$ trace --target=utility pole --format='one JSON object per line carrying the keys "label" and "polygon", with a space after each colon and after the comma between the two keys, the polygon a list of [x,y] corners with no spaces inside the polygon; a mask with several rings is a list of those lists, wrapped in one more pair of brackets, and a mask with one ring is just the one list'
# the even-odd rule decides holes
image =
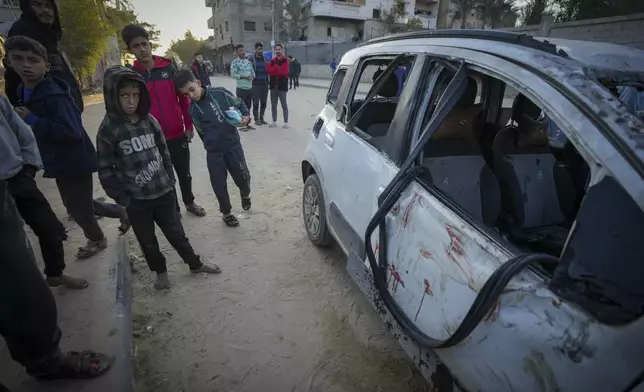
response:
{"label": "utility pole", "polygon": [[[272,3],[272,26],[271,31],[272,35],[271,44],[271,49],[272,53],[274,53],[275,41],[275,1],[277,0],[273,0]],[[283,0],[278,0],[281,1]]]}

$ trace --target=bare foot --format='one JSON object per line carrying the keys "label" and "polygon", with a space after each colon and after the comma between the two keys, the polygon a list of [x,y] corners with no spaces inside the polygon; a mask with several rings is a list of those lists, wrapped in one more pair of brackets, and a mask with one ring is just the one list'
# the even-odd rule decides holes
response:
{"label": "bare foot", "polygon": [[81,290],[87,288],[90,284],[84,279],[80,278],[76,278],[65,275],[61,275],[60,277],[47,277],[46,280],[50,287],[55,287],[64,286],[70,289]]}
{"label": "bare foot", "polygon": [[171,286],[167,272],[163,273],[158,273],[156,283],[154,284],[154,288],[158,290],[165,290],[170,289]]}
{"label": "bare foot", "polygon": [[192,270],[191,268],[190,272],[195,274],[202,273],[218,274],[222,272],[221,271],[220,267],[215,264],[210,265],[206,264],[203,264],[200,268]]}

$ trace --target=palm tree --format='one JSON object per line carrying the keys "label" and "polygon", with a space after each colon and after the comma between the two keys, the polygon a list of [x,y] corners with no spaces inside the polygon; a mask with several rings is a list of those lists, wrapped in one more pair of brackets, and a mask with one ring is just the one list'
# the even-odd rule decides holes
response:
{"label": "palm tree", "polygon": [[501,27],[508,27],[513,26],[516,21],[518,12],[516,5],[516,0],[481,0],[477,7],[481,14],[486,26],[488,26],[493,29]]}

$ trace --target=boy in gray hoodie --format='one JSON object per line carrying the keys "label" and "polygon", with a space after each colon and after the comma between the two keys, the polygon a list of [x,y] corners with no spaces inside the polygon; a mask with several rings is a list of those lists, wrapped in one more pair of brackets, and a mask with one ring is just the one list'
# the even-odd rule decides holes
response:
{"label": "boy in gray hoodie", "polygon": [[34,176],[43,166],[35,138],[30,127],[20,118],[6,98],[0,96],[0,180],[7,180],[8,189],[16,204],[18,210],[25,223],[30,226],[38,238],[45,269],[46,280],[50,287],[63,286],[73,289],[85,289],[89,284],[85,279],[75,278],[63,274],[65,267],[65,260],[63,242],[67,237],[65,228],[55,214],[46,198],[38,188]]}
{"label": "boy in gray hoodie", "polygon": [[143,77],[138,73],[121,66],[108,68],[105,74],[103,90],[106,108],[106,115],[98,130],[97,139],[98,167],[99,179],[107,195],[126,208],[134,231],[150,269],[157,274],[155,288],[160,290],[170,288],[165,259],[160,249],[155,233],[155,222],[193,273],[221,273],[219,266],[204,264],[195,253],[184,231],[176,205],[175,181],[171,159],[161,128],[157,120],[150,115],[151,99]]}

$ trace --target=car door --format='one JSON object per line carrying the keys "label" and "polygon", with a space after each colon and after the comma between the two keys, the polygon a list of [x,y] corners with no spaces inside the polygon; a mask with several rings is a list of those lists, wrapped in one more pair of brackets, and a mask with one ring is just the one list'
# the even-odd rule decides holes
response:
{"label": "car door", "polygon": [[[369,102],[380,87],[377,81],[368,92],[364,91],[364,72],[366,65],[374,59],[364,58],[358,64],[351,80],[351,88],[347,94],[349,98],[345,100],[338,117],[329,119],[324,130],[324,141],[332,156],[326,163],[328,167],[324,180],[328,207],[328,218],[331,228],[347,252],[352,250],[361,255],[364,255],[364,233],[376,205],[377,196],[384,188],[380,185],[388,183],[397,171],[396,164],[387,156],[390,152],[401,148],[402,140],[397,140],[388,132],[379,138],[379,143],[355,125],[361,117],[371,114],[360,110],[352,98],[365,94],[365,102]],[[396,65],[392,65],[391,72],[382,74],[383,78],[396,76],[392,73]],[[393,123],[399,107],[397,106],[389,125]],[[418,77],[419,71],[410,74],[409,78]],[[389,55],[387,62],[394,61],[395,55]],[[400,101],[404,100],[406,87],[400,96]]]}

